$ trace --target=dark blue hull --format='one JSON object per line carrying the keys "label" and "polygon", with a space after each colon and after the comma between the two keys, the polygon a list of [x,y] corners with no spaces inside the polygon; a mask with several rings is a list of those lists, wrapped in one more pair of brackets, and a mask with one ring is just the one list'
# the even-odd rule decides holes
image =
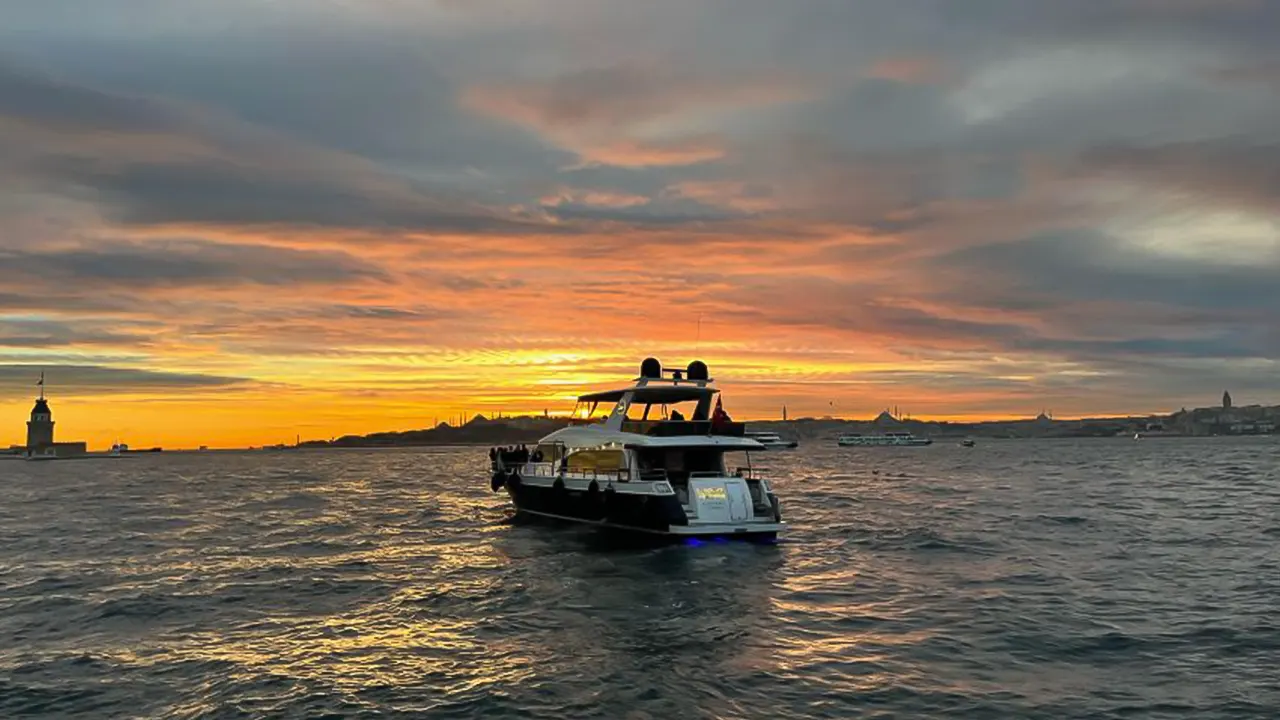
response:
{"label": "dark blue hull", "polygon": [[547,517],[651,533],[667,533],[672,526],[688,526],[688,518],[675,495],[656,495],[636,494],[600,488],[594,491],[570,490],[562,487],[533,485],[517,480],[506,482],[506,489],[517,512]]}

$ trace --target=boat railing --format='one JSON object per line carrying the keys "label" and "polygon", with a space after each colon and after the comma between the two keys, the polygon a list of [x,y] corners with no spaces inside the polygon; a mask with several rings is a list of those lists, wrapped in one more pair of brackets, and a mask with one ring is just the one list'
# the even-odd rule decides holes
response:
{"label": "boat railing", "polygon": [[630,469],[603,470],[599,469],[581,469],[561,468],[557,462],[529,462],[524,467],[524,474],[533,477],[551,478],[560,477],[584,480],[596,480],[612,482],[626,482],[630,480]]}
{"label": "boat railing", "polygon": [[537,477],[554,477],[557,471],[555,467],[557,463],[544,461],[540,462],[531,462],[524,464],[524,474]]}
{"label": "boat railing", "polygon": [[611,482],[627,482],[630,478],[627,470],[564,470],[563,477],[567,478],[587,480],[601,480]]}

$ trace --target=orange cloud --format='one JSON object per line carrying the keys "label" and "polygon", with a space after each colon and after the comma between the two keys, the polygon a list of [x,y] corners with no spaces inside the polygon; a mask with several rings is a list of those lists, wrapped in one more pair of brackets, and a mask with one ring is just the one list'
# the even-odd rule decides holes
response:
{"label": "orange cloud", "polygon": [[[718,77],[655,65],[622,65],[577,72],[546,79],[475,85],[463,90],[461,104],[472,111],[531,128],[554,142],[582,156],[584,161],[627,166],[683,165],[717,159],[724,155],[723,142],[710,124],[696,122],[696,117],[796,102],[816,96],[819,86],[812,78],[781,73]],[[693,117],[695,130],[669,130],[663,128],[687,125]]]}
{"label": "orange cloud", "polygon": [[813,82],[802,77],[782,74],[717,77],[656,65],[620,65],[574,72],[544,80],[529,80],[471,86],[461,96],[464,106],[498,117],[543,129],[562,127],[622,127],[707,108],[743,108],[792,102],[812,96],[816,89]]}
{"label": "orange cloud", "polygon": [[680,166],[716,160],[724,157],[726,153],[723,143],[713,136],[705,136],[655,141],[633,140],[607,141],[600,144],[585,143],[575,148],[585,164],[601,164],[628,167]]}
{"label": "orange cloud", "polygon": [[917,84],[941,84],[947,77],[945,67],[937,58],[921,56],[915,57],[888,57],[875,61],[867,71],[867,77]]}

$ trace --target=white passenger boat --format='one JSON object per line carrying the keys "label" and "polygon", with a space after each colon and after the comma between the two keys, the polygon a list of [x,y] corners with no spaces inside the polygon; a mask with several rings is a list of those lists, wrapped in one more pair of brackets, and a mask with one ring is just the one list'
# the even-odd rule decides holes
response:
{"label": "white passenger boat", "polygon": [[794,440],[785,440],[777,432],[746,432],[745,437],[756,440],[767,450],[793,449],[798,447],[798,442]]}
{"label": "white passenger boat", "polygon": [[838,439],[838,444],[843,447],[862,446],[923,446],[932,444],[932,438],[917,438],[909,432],[887,432],[880,434],[865,435],[861,434],[849,434],[841,435]]}
{"label": "white passenger boat", "polygon": [[[674,537],[739,536],[768,539],[785,529],[779,501],[768,478],[750,467],[750,452],[764,450],[762,443],[744,436],[744,424],[732,422],[724,412],[706,365],[696,360],[683,371],[664,371],[658,361],[651,358],[642,363],[640,376],[628,387],[583,395],[577,400],[589,419],[602,402],[613,406],[603,421],[577,423],[546,436],[533,449],[491,449],[491,490],[506,490],[518,514],[581,522],[605,528]],[[742,466],[733,467],[726,457],[741,456]]]}

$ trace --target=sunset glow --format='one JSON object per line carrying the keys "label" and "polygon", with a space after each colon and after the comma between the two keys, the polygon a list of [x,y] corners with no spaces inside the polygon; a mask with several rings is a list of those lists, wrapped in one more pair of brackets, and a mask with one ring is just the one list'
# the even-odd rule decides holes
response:
{"label": "sunset glow", "polygon": [[124,1],[106,4],[32,3],[5,12],[0,86],[0,446],[18,444],[43,370],[60,438],[148,447],[240,446],[422,427],[481,414],[569,413],[577,394],[627,381],[650,354],[674,365],[706,360],[734,417],[871,416],[891,405],[920,418],[961,419],[1162,412],[1211,403],[1227,387],[1242,402],[1280,402],[1280,236],[1274,168],[1280,166],[1280,85],[1273,40],[1280,12],[1276,3],[1125,1],[1060,5],[1011,17],[1000,2],[977,0],[954,12],[937,3],[591,2],[250,3]]}

